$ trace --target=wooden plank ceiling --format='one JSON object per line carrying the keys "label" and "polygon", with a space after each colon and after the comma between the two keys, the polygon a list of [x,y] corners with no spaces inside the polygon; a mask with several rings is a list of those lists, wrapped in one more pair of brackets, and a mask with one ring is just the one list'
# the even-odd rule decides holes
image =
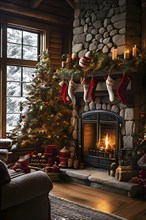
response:
{"label": "wooden plank ceiling", "polygon": [[33,22],[37,21],[44,24],[48,25],[49,23],[49,29],[46,30],[48,31],[47,38],[48,36],[47,43],[47,47],[49,50],[50,55],[53,68],[56,69],[56,68],[60,68],[61,58],[61,54],[64,53],[68,53],[71,47],[72,33],[72,26],[74,9],[74,0],[0,0],[0,20],[5,21],[5,16],[11,17],[15,19],[18,17],[23,19],[24,17],[29,19],[29,20]]}
{"label": "wooden plank ceiling", "polygon": [[[44,0],[29,0],[31,1],[27,0],[28,4],[30,4],[32,8],[37,8],[40,4],[44,2]],[[73,9],[74,7],[74,0],[63,0],[66,1]],[[50,3],[53,3],[53,5],[58,5],[58,2],[56,1],[54,1]],[[47,1],[48,3],[51,1]],[[60,2],[59,3],[60,5]]]}
{"label": "wooden plank ceiling", "polygon": [[48,15],[50,15],[54,16],[54,23],[59,17],[58,21],[60,24],[64,24],[64,18],[65,20],[69,19],[69,20],[73,18],[73,12],[74,4],[74,0],[4,0],[6,1],[0,0],[0,11],[4,11],[10,13],[16,13],[22,15],[35,17],[39,19],[40,17],[43,21],[44,20],[48,21]]}

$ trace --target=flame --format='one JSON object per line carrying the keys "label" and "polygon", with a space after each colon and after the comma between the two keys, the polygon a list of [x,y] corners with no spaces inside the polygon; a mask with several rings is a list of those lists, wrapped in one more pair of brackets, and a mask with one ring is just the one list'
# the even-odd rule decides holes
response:
{"label": "flame", "polygon": [[105,142],[106,149],[108,149],[109,141],[108,133],[107,135],[106,133]]}

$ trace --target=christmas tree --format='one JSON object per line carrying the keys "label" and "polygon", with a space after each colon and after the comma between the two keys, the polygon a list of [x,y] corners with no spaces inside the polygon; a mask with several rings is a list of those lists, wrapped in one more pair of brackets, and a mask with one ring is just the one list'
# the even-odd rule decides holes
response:
{"label": "christmas tree", "polygon": [[72,129],[70,123],[71,115],[72,111],[71,107],[68,103],[64,104],[61,98],[61,88],[59,84],[59,80],[57,74],[52,70],[49,55],[47,50],[40,53],[40,62],[36,65],[37,69],[33,76],[33,80],[31,84],[26,97],[26,101],[22,105],[22,118],[18,125],[12,132],[11,138],[16,142],[17,147],[24,147],[33,145],[37,146],[41,146],[45,144],[55,144],[59,147],[67,146],[71,140],[72,136]]}

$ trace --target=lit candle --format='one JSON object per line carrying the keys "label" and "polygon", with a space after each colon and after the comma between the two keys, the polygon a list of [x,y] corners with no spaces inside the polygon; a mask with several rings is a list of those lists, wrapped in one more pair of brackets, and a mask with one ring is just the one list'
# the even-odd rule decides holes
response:
{"label": "lit candle", "polygon": [[124,59],[129,59],[130,58],[130,54],[129,50],[125,50],[127,51],[124,51]]}
{"label": "lit candle", "polygon": [[61,66],[63,69],[65,67],[66,63],[66,61],[62,61]]}
{"label": "lit candle", "polygon": [[136,51],[137,53],[136,49],[137,51],[136,46],[136,45],[135,45],[132,50],[132,56],[135,57],[136,57]]}
{"label": "lit candle", "polygon": [[116,60],[117,58],[117,49],[113,49],[112,52],[112,60]]}

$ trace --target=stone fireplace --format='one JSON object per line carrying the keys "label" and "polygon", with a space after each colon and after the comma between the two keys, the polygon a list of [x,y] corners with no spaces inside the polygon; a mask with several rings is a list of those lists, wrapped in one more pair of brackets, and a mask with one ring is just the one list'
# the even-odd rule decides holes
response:
{"label": "stone fireplace", "polygon": [[[126,105],[122,103],[117,94],[117,88],[125,70],[119,69],[118,68],[113,71],[102,69],[93,74],[98,82],[96,87],[95,96],[95,101],[84,101],[84,90],[83,85],[79,84],[75,90],[75,94],[77,102],[77,109],[73,109],[72,124],[74,128],[73,138],[76,142],[77,148],[78,159],[92,166],[104,168],[108,168],[111,162],[123,160],[125,164],[129,164],[133,163],[133,152],[138,144],[140,135],[143,129],[143,121],[141,117],[142,113],[146,111],[145,78],[143,68],[131,69],[126,69],[126,73],[130,79],[125,94],[127,101]],[[141,12],[145,14],[145,9],[146,3],[142,5],[141,1],[135,0],[114,0],[110,1],[94,0],[89,1],[83,0],[76,0],[73,27],[72,53],[77,53],[79,58],[91,52],[96,51],[111,57],[114,48],[117,48],[117,56],[124,59],[124,52],[128,50],[131,55],[134,44],[140,50],[145,48],[144,19],[142,20]],[[108,73],[115,80],[114,87],[113,85],[114,100],[110,100],[106,85],[105,78]],[[91,76],[86,76],[88,83],[91,79]]]}
{"label": "stone fireplace", "polygon": [[129,165],[133,164],[133,160],[132,155],[134,151],[138,144],[140,135],[143,129],[143,121],[141,117],[142,113],[145,112],[146,105],[145,88],[143,85],[143,77],[144,75],[139,68],[138,72],[129,73],[131,79],[126,90],[127,104],[122,104],[117,94],[116,90],[122,75],[122,73],[114,74],[111,76],[115,78],[115,83],[113,87],[114,99],[112,102],[109,99],[109,94],[107,90],[106,83],[104,79],[99,81],[96,88],[95,95],[95,101],[93,102],[92,100],[85,102],[83,98],[84,94],[83,86],[79,83],[75,91],[75,94],[77,102],[77,109],[73,109],[72,119],[72,123],[74,128],[73,137],[77,144],[77,151],[78,157],[80,161],[95,167],[99,167],[107,169],[112,162],[118,162],[123,160],[125,165]]}

